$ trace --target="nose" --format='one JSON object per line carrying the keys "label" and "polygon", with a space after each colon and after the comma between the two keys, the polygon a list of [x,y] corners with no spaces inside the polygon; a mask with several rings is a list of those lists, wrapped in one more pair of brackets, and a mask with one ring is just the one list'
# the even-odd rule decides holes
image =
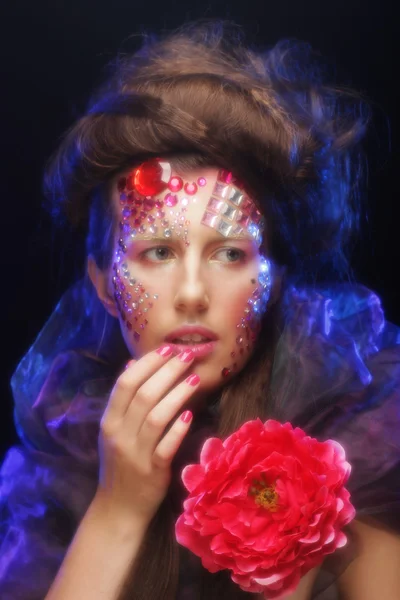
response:
{"label": "nose", "polygon": [[200,264],[196,264],[192,261],[187,261],[182,267],[179,277],[178,285],[174,303],[176,309],[180,311],[184,311],[195,314],[206,311],[209,306],[209,299],[204,275]]}

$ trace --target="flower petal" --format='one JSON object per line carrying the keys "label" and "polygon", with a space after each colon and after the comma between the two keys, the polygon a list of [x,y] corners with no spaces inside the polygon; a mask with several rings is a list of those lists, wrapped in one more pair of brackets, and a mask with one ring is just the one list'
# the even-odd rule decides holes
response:
{"label": "flower petal", "polygon": [[200,456],[200,461],[201,465],[206,466],[213,459],[218,457],[224,450],[222,441],[218,438],[208,438],[205,442],[202,448]]}

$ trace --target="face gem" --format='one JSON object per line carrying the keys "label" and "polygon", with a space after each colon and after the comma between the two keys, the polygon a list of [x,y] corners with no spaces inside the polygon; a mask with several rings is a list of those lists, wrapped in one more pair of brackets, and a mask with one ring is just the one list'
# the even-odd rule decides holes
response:
{"label": "face gem", "polygon": [[229,235],[232,229],[232,225],[225,221],[221,220],[217,227],[217,231],[221,233],[222,235],[227,236]]}
{"label": "face gem", "polygon": [[153,196],[157,195],[167,188],[171,175],[171,167],[169,163],[156,160],[150,160],[143,163],[137,168],[133,172],[130,178],[134,188],[137,192],[143,196]]}
{"label": "face gem", "polygon": [[175,176],[170,179],[168,186],[169,190],[176,193],[183,189],[183,179],[177,176]]}
{"label": "face gem", "polygon": [[247,228],[250,222],[250,217],[246,215],[242,214],[236,221],[238,225],[244,228]]}
{"label": "face gem", "polygon": [[227,205],[221,209],[221,215],[228,219],[232,220],[236,218],[235,217],[237,213],[237,209],[234,208],[230,206]]}
{"label": "face gem", "polygon": [[207,207],[207,209],[211,210],[216,213],[218,213],[222,210],[228,208],[228,205],[223,201],[212,197],[209,201]]}
{"label": "face gem", "polygon": [[219,220],[219,216],[209,212],[205,212],[202,219],[201,223],[208,226],[213,227],[215,227],[216,224]]}
{"label": "face gem", "polygon": [[216,182],[213,193],[217,196],[224,199],[227,195],[229,191],[229,186],[225,184],[217,183]]}
{"label": "face gem", "polygon": [[176,195],[169,193],[165,196],[165,197],[164,201],[166,206],[170,207],[174,207],[178,203],[178,199]]}
{"label": "face gem", "polygon": [[197,184],[201,187],[202,187],[206,186],[207,182],[206,178],[202,177],[200,177],[199,179],[198,177]]}
{"label": "face gem", "polygon": [[221,169],[218,174],[218,181],[225,182],[223,183],[231,184],[233,181],[233,174],[230,172],[226,170]]}
{"label": "face gem", "polygon": [[238,189],[232,188],[229,193],[228,195],[228,199],[236,206],[241,206],[244,200],[245,196],[243,192]]}
{"label": "face gem", "polygon": [[194,195],[197,193],[198,189],[197,185],[193,182],[194,183],[187,183],[184,185],[184,189],[187,194],[190,195]]}

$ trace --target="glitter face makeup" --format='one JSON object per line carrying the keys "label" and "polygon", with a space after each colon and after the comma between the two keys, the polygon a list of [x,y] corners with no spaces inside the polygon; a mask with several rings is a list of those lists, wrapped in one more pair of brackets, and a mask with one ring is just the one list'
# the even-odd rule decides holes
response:
{"label": "glitter face makeup", "polygon": [[213,191],[202,220],[203,224],[213,228],[226,237],[233,235],[238,236],[246,232],[250,234],[259,246],[261,245],[262,235],[264,228],[264,219],[252,200],[236,185],[236,181],[232,173],[220,169]]}
{"label": "glitter face makeup", "polygon": [[[113,281],[114,287],[114,296],[123,322],[128,330],[132,332],[135,342],[140,341],[140,332],[148,323],[146,313],[154,306],[152,301],[158,298],[157,294],[150,297],[141,283],[132,276],[126,263],[122,262],[129,243],[141,234],[160,235],[169,240],[173,234],[177,237],[183,237],[186,247],[190,244],[188,237],[188,229],[190,222],[185,216],[189,199],[197,193],[199,187],[204,187],[207,183],[206,178],[200,177],[197,182],[184,182],[182,178],[172,174],[171,166],[168,162],[153,160],[142,164],[125,177],[120,178],[117,185],[120,196],[121,213],[119,246],[115,256]],[[185,196],[177,196],[184,189]]]}
{"label": "glitter face makeup", "polygon": [[[123,334],[132,355],[139,357],[170,340],[178,346],[183,346],[182,335],[188,335],[187,348],[197,344],[198,355],[192,371],[200,376],[202,391],[210,390],[243,368],[250,356],[260,331],[261,319],[269,300],[272,282],[270,262],[260,252],[264,222],[255,204],[231,173],[211,168],[181,173],[174,172],[169,163],[159,160],[151,160],[119,177],[115,182],[113,201],[119,216],[119,235],[115,242],[112,282]],[[198,327],[203,330],[203,340],[183,333],[171,339],[171,333],[178,329]],[[210,352],[201,355],[201,344],[210,346]],[[207,337],[207,329],[211,335],[212,345]]]}
{"label": "glitter face makeup", "polygon": [[[237,348],[231,352],[231,357],[233,361],[231,367],[224,367],[221,372],[223,378],[227,377],[237,370],[237,356],[243,355],[250,352],[259,334],[262,315],[264,314],[270,297],[272,285],[271,264],[269,260],[261,255],[260,258],[260,268],[258,278],[258,285],[254,290],[251,297],[248,299],[246,308],[244,310],[244,314],[237,326],[238,334],[236,338],[236,344]],[[252,284],[256,283],[255,279],[251,279]]]}

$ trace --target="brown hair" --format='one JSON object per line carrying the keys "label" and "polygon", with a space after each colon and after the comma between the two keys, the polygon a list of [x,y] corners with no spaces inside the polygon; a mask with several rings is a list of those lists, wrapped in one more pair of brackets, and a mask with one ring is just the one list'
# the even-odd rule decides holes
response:
{"label": "brown hair", "polygon": [[[70,129],[48,164],[45,176],[45,191],[55,213],[63,211],[75,225],[88,228],[87,247],[102,268],[110,263],[109,227],[111,211],[106,184],[120,171],[153,156],[169,157],[175,168],[183,170],[203,166],[217,166],[231,170],[246,183],[267,221],[266,251],[275,262],[285,266],[292,280],[310,282],[332,275],[345,276],[347,268],[345,248],[356,226],[359,213],[357,188],[361,165],[358,143],[364,131],[368,115],[365,106],[352,91],[326,85],[308,45],[284,41],[265,52],[257,52],[243,46],[238,29],[216,22],[187,27],[167,37],[146,39],[141,50],[132,55],[120,56],[112,66],[113,72],[92,98],[86,112]],[[280,331],[279,301],[266,312],[257,346],[248,364],[222,391],[217,435],[223,438],[249,419],[276,416],[273,398],[269,397],[269,382],[275,344]],[[137,563],[119,600],[174,599],[177,591],[179,554],[174,534],[170,492],[148,529]],[[211,574],[203,568],[201,598],[243,598],[249,596],[232,583],[227,572]]]}

